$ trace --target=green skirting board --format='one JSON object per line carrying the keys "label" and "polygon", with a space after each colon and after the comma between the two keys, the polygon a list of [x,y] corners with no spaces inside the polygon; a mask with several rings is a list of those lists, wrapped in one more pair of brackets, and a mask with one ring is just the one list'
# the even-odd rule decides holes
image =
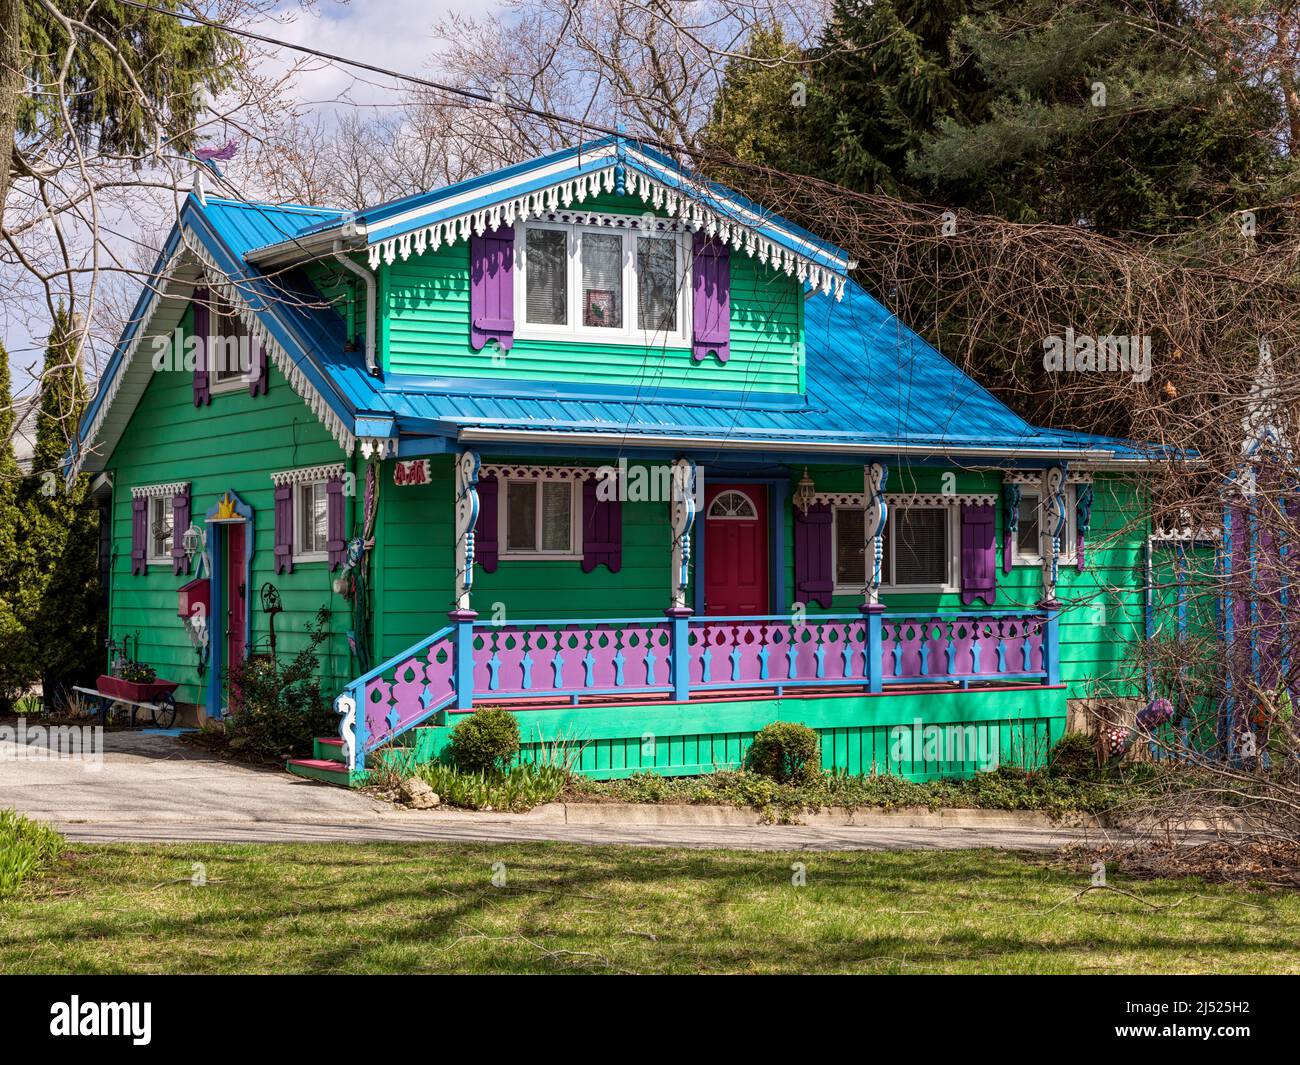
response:
{"label": "green skirting board", "polygon": [[[772,721],[801,722],[821,735],[823,769],[854,774],[893,774],[912,780],[967,777],[1005,765],[1027,768],[1041,767],[1066,726],[1066,688],[1035,686],[1027,687],[829,696],[789,695],[680,704],[658,703],[517,710],[525,760],[547,760],[559,746],[576,755],[574,771],[593,779],[613,779],[647,771],[667,775],[692,775],[740,766],[756,731]],[[450,714],[445,725],[417,728],[410,738],[416,762],[438,759],[460,714]]]}

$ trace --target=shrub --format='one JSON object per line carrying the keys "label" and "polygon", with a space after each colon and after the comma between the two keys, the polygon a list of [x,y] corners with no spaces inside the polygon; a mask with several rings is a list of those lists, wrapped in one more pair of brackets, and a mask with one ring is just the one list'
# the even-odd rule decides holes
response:
{"label": "shrub", "polygon": [[509,811],[523,811],[557,799],[568,783],[568,773],[561,766],[524,763],[503,772],[494,770],[483,772],[467,771],[435,763],[418,766],[413,774],[430,786],[445,804],[464,808]]}
{"label": "shrub", "polygon": [[1098,773],[1096,742],[1091,736],[1081,732],[1066,732],[1051,751],[1048,769],[1049,774],[1054,777],[1072,779],[1092,779]]}
{"label": "shrub", "polygon": [[12,810],[0,810],[0,899],[11,894],[24,879],[38,871],[55,858],[63,847],[63,838],[47,825],[29,820]]}
{"label": "shrub", "polygon": [[268,656],[252,656],[231,666],[226,673],[232,695],[229,719],[226,730],[232,747],[270,758],[309,750],[314,736],[333,734],[337,729],[337,719],[321,692],[317,651],[328,636],[329,610],[322,608],[308,627],[309,643],[282,668],[277,660]]}
{"label": "shrub", "polygon": [[521,748],[518,723],[514,715],[501,708],[487,707],[475,711],[455,727],[447,752],[449,759],[460,771],[481,773],[508,768]]}
{"label": "shrub", "polygon": [[786,722],[774,722],[764,727],[756,735],[748,753],[748,766],[752,771],[781,783],[807,781],[821,775],[820,741],[817,733],[806,725]]}

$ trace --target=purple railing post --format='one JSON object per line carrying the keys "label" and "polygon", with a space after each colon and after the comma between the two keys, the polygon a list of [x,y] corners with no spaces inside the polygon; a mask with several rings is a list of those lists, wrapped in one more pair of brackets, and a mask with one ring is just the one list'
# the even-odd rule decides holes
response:
{"label": "purple railing post", "polygon": [[681,605],[669,608],[665,613],[672,623],[671,632],[671,677],[674,701],[685,702],[689,700],[690,679],[689,674],[689,632],[688,621],[694,611]]}
{"label": "purple railing post", "polygon": [[877,693],[883,691],[883,616],[885,609],[884,605],[877,602],[864,605],[860,608],[865,620],[867,632],[866,650],[867,664],[868,692]]}
{"label": "purple railing post", "polygon": [[474,685],[473,672],[473,622],[478,616],[474,610],[458,610],[450,611],[448,615],[455,626],[454,641],[456,700],[456,708],[460,710],[472,710]]}

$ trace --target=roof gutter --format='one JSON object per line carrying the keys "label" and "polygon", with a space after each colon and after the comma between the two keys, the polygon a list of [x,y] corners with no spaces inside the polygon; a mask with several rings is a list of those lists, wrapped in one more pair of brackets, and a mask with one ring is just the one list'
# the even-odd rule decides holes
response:
{"label": "roof gutter", "polygon": [[630,433],[598,433],[530,431],[484,428],[465,428],[459,431],[459,440],[469,442],[596,446],[637,446],[671,448],[694,447],[712,447],[752,451],[768,451],[779,450],[814,453],[857,454],[879,453],[955,457],[998,457],[1051,458],[1063,460],[1114,459],[1114,452],[1098,450],[1085,451],[1053,448],[1030,447],[1014,449],[976,448],[955,448],[943,445],[904,444],[876,445],[809,440],[741,440],[734,437],[684,436],[659,436]]}
{"label": "roof gutter", "polygon": [[343,249],[343,240],[335,238],[332,245],[332,256],[351,272],[362,279],[366,287],[366,324],[365,359],[367,372],[372,376],[379,376],[379,372],[375,359],[376,318],[376,281],[374,275],[367,269],[351,260]]}

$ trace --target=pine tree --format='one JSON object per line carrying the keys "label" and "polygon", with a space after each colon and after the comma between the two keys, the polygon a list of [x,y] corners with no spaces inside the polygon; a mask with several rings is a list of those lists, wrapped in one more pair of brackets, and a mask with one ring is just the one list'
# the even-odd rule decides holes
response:
{"label": "pine tree", "polygon": [[37,672],[24,626],[18,616],[16,603],[19,586],[19,568],[17,564],[18,514],[16,501],[20,472],[11,441],[17,424],[13,404],[8,354],[0,343],[0,713],[10,712],[17,698],[37,680]]}
{"label": "pine tree", "polygon": [[32,474],[21,482],[18,494],[19,509],[17,553],[23,568],[19,598],[19,615],[35,650],[36,666],[48,697],[62,686],[87,680],[99,660],[96,514],[88,499],[87,479],[83,474],[70,483],[64,479],[63,460],[87,402],[76,327],[65,309],[60,307],[47,345],[43,370]]}

